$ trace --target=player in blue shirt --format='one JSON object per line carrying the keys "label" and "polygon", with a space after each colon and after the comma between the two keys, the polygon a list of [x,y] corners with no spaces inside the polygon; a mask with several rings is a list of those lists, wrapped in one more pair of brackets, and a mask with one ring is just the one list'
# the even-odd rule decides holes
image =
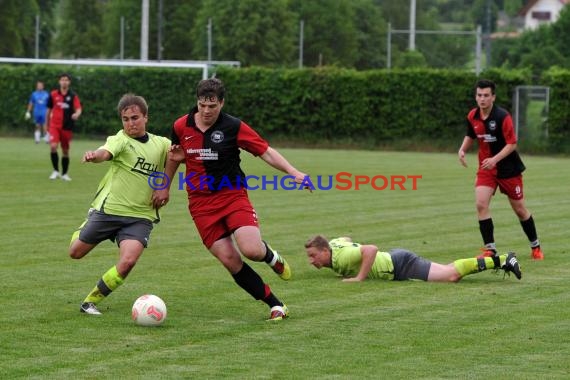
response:
{"label": "player in blue shirt", "polygon": [[33,118],[35,125],[34,137],[36,144],[40,142],[42,129],[44,133],[44,139],[47,144],[49,141],[49,136],[47,132],[46,118],[47,104],[49,97],[49,93],[44,90],[44,83],[41,81],[37,81],[36,85],[36,89],[30,96],[25,115],[25,119],[28,120],[32,118],[32,109],[33,111]]}

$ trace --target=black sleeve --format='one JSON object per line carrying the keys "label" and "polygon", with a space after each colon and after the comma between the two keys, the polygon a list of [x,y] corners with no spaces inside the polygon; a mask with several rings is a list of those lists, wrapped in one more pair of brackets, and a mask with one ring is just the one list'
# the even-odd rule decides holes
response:
{"label": "black sleeve", "polygon": [[467,136],[473,139],[477,139],[474,129],[471,124],[469,120],[470,119],[466,119],[466,136]]}
{"label": "black sleeve", "polygon": [[177,135],[174,127],[173,126],[171,133],[171,138],[170,138],[172,146],[173,145],[180,145],[180,141],[178,135]]}

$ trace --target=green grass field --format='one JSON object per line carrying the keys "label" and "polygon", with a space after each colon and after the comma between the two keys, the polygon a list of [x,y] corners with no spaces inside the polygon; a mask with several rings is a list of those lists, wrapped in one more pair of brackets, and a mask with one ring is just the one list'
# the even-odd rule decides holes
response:
{"label": "green grass field", "polygon": [[[518,252],[523,271],[522,281],[489,271],[467,277],[458,284],[368,281],[361,283],[344,283],[327,269],[319,271],[309,265],[302,246],[309,236],[320,232],[330,237],[349,234],[356,241],[376,244],[382,249],[405,247],[442,264],[478,254],[481,243],[473,200],[473,184],[476,156],[470,154],[468,170],[460,166],[455,154],[293,149],[281,149],[293,164],[315,177],[344,171],[360,175],[422,175],[415,190],[374,190],[369,187],[356,191],[250,191],[251,198],[259,215],[264,236],[292,264],[293,280],[282,282],[264,263],[251,264],[291,310],[291,317],[280,323],[267,323],[268,308],[242,291],[218,262],[202,246],[186,207],[185,191],[174,190],[151,239],[151,243],[125,284],[101,304],[102,317],[79,314],[78,305],[103,273],[117,260],[117,247],[105,241],[81,261],[70,260],[66,250],[72,231],[82,222],[98,183],[108,164],[79,164],[83,151],[98,147],[102,141],[73,141],[70,182],[47,180],[51,170],[47,145],[35,145],[31,138],[0,138],[3,184],[0,189],[2,225],[0,335],[0,379],[137,379],[142,378],[183,379],[368,379],[567,379],[570,372],[569,214],[570,159],[522,155],[528,169],[525,175],[526,203],[533,213],[546,257],[544,262],[531,262],[527,240],[504,195],[497,195],[492,205],[498,249]],[[144,292],[162,296],[168,307],[168,320],[159,328],[138,327],[130,319],[131,304]],[[278,175],[260,160],[243,153],[243,167],[247,174]]]}

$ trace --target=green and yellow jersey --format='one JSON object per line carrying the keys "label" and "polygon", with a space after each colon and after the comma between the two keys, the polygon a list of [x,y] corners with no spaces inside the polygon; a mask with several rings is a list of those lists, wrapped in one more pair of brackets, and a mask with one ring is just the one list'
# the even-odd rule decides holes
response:
{"label": "green and yellow jersey", "polygon": [[[362,257],[360,249],[361,244],[349,241],[344,238],[336,238],[328,242],[332,250],[332,270],[344,277],[354,277],[359,273],[362,261]],[[372,279],[393,280],[394,276],[393,274],[394,266],[390,254],[387,252],[378,251],[373,265],[367,277],[367,278]]]}
{"label": "green and yellow jersey", "polygon": [[159,220],[158,210],[154,209],[151,202],[151,197],[154,190],[149,182],[149,176],[155,172],[163,172],[169,148],[171,144],[169,139],[148,133],[148,138],[146,142],[128,136],[124,131],[120,130],[116,135],[108,137],[105,144],[98,149],[104,149],[112,154],[111,166],[99,184],[97,192],[93,201],[91,207],[107,214],[143,218],[155,222]]}

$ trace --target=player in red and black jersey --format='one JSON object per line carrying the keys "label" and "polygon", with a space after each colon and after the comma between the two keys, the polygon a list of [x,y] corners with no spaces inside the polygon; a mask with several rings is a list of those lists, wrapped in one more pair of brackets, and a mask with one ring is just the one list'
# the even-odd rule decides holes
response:
{"label": "player in red and black jersey", "polygon": [[[186,167],[186,184],[189,200],[189,210],[204,244],[232,275],[236,283],[257,300],[265,302],[270,308],[270,320],[280,320],[288,316],[288,309],[272,292],[257,273],[242,259],[241,254],[253,261],[265,261],[282,279],[287,280],[291,277],[291,270],[286,261],[261,238],[257,216],[248,196],[243,172],[240,166],[240,151],[244,150],[262,159],[271,166],[295,178],[296,183],[303,184],[306,175],[295,168],[278,152],[274,149],[249,126],[244,122],[221,111],[224,104],[224,85],[218,78],[201,80],[197,87],[197,102],[190,112],[175,121],[171,135],[172,145],[165,171],[169,178],[173,178],[180,163],[184,160]],[[168,189],[155,192],[155,203],[160,204],[168,199]]]}
{"label": "player in red and black jersey", "polygon": [[496,254],[496,247],[494,237],[494,228],[489,206],[492,197],[498,187],[502,193],[506,194],[513,210],[518,217],[522,227],[530,242],[532,259],[541,261],[544,257],[537,234],[533,218],[524,201],[522,173],[525,167],[516,150],[517,146],[517,141],[510,113],[504,109],[495,105],[495,83],[489,80],[482,79],[477,82],[475,96],[478,107],[471,110],[467,116],[467,132],[458,153],[461,164],[466,167],[465,153],[472,146],[474,139],[478,141],[479,149],[478,153],[479,167],[476,175],[475,192],[480,231],[485,245],[483,256],[492,256]]}
{"label": "player in red and black jersey", "polygon": [[80,116],[82,112],[82,107],[79,98],[75,92],[70,89],[71,77],[68,73],[64,73],[59,76],[59,88],[51,91],[48,99],[46,120],[50,138],[50,155],[53,168],[53,171],[49,178],[53,180],[60,177],[59,168],[59,159],[57,151],[58,146],[61,142],[62,156],[62,168],[61,179],[68,181],[72,181],[67,173],[69,166],[69,150],[74,128],[75,122]]}

